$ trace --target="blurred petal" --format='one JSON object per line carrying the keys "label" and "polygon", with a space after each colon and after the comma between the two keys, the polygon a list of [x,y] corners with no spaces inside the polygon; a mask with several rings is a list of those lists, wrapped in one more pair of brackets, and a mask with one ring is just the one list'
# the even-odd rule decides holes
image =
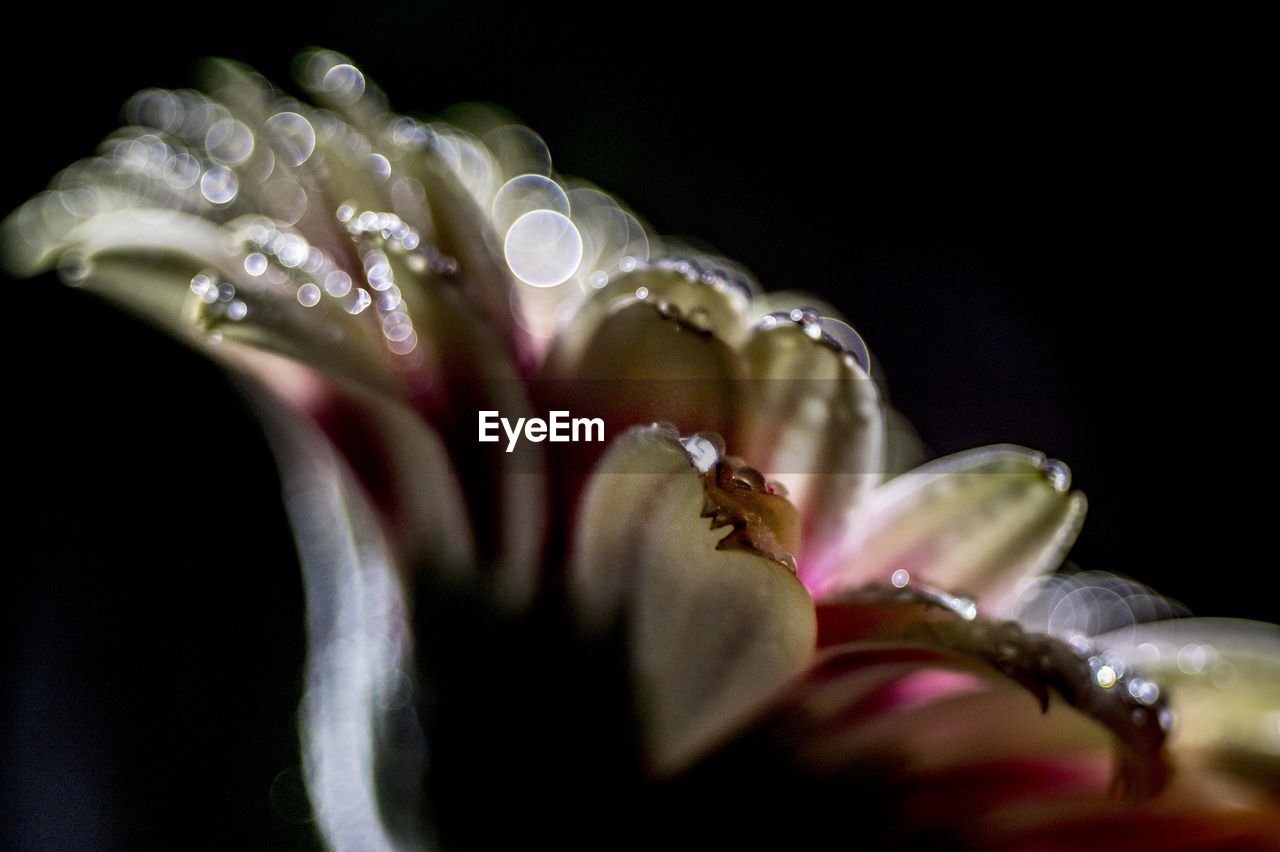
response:
{"label": "blurred petal", "polygon": [[1028,449],[995,445],[939,459],[896,478],[872,491],[852,520],[852,524],[834,559],[816,565],[801,576],[817,597],[861,585],[870,580],[886,581],[897,571],[932,585],[976,596],[987,611],[999,612],[1023,581],[1056,567],[1076,538],[1085,515],[1084,495],[1069,491],[1069,474],[1064,466]]}
{"label": "blurred petal", "polygon": [[1175,718],[1170,744],[1177,755],[1230,772],[1273,793],[1280,792],[1280,626],[1236,619],[1188,618],[1139,625],[1094,638],[1096,643],[1149,672],[1161,689],[1166,689]]}
{"label": "blurred petal", "polygon": [[420,792],[412,780],[422,778],[425,755],[424,737],[414,710],[411,653],[404,599],[392,556],[360,489],[314,427],[276,403],[272,396],[250,388],[280,465],[286,506],[295,531],[307,595],[309,654],[300,720],[306,775],[313,808],[329,842],[337,848],[388,850],[422,845],[422,827],[416,822]]}
{"label": "blurred petal", "polygon": [[[674,432],[658,426],[631,430],[615,441],[589,482],[575,538],[570,577],[572,591],[586,623],[599,631],[615,616],[626,619],[646,743],[656,771],[666,774],[684,767],[748,717],[786,681],[802,670],[812,654],[815,629],[812,602],[786,563],[789,555],[777,548],[787,535],[779,498],[716,478],[719,466],[699,472]],[[733,498],[713,496],[724,487],[733,491]]]}

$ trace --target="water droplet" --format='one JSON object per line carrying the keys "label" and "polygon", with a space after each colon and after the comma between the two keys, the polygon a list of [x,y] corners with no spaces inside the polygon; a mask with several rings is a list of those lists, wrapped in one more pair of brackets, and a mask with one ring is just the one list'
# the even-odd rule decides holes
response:
{"label": "water droplet", "polygon": [[344,303],[344,307],[351,315],[359,314],[369,307],[372,302],[372,297],[367,291],[357,288],[350,293]]}
{"label": "water droplet", "polygon": [[389,160],[383,155],[374,153],[369,155],[366,161],[369,168],[379,178],[385,180],[390,176],[391,168]]}
{"label": "water droplet", "polygon": [[357,209],[350,203],[343,203],[336,209],[336,217],[339,222],[344,223],[350,222],[355,215]]}
{"label": "water droplet", "polygon": [[234,321],[238,321],[242,320],[247,316],[248,310],[246,303],[238,299],[232,301],[227,305],[226,312],[227,317]]}
{"label": "water droplet", "polygon": [[315,130],[305,117],[295,112],[282,112],[269,117],[263,127],[279,141],[279,146],[289,164],[295,167],[302,165],[313,153],[316,142]]}
{"label": "water droplet", "polygon": [[329,68],[320,81],[320,89],[334,102],[343,105],[347,105],[353,103],[363,95],[366,85],[364,75],[355,66],[345,63],[341,63]]}
{"label": "water droplet", "polygon": [[1094,673],[1094,679],[1096,684],[1101,688],[1108,689],[1114,686],[1118,680],[1117,675],[1112,666],[1104,664],[1098,667]]}
{"label": "water droplet", "polygon": [[649,291],[647,287],[641,287],[635,289],[635,298],[642,301],[647,299],[649,295]]}
{"label": "water droplet", "polygon": [[712,469],[720,460],[724,451],[723,441],[718,436],[711,433],[700,433],[690,437],[680,438],[680,441],[694,466],[700,473],[705,473]]}
{"label": "water droplet", "polygon": [[591,287],[595,289],[600,289],[607,285],[609,279],[607,273],[598,269],[590,275],[588,281]]}
{"label": "water droplet", "polygon": [[1158,700],[1160,693],[1159,685],[1140,677],[1134,677],[1127,683],[1127,691],[1132,698],[1146,705],[1151,705]]}
{"label": "water droplet", "polygon": [[1065,493],[1071,486],[1071,471],[1066,464],[1056,459],[1045,459],[1037,464],[1053,488],[1060,493]]}
{"label": "water droplet", "polygon": [[194,186],[201,176],[200,160],[188,153],[182,152],[174,155],[168,159],[165,165],[163,179],[167,185],[176,190],[187,190]]}
{"label": "water droplet", "polygon": [[267,270],[268,262],[267,258],[261,252],[253,252],[246,257],[244,263],[245,271],[252,276],[260,276]]}
{"label": "water droplet", "polygon": [[315,305],[321,300],[321,290],[315,283],[307,282],[300,287],[297,294],[297,298],[300,304],[306,307],[310,307]]}
{"label": "water droplet", "polygon": [[1179,651],[1177,657],[1177,665],[1184,674],[1198,674],[1204,670],[1208,655],[1204,646],[1192,643],[1183,646]]}
{"label": "water droplet", "polygon": [[637,267],[637,262],[635,258],[630,256],[625,256],[620,259],[618,266],[620,270],[625,273],[633,271]]}
{"label": "water droplet", "polygon": [[208,170],[201,176],[200,183],[201,194],[211,203],[219,205],[227,204],[234,200],[238,192],[238,180],[232,170],[224,166],[218,166]]}
{"label": "water droplet", "polygon": [[91,266],[89,262],[83,255],[73,252],[66,252],[59,259],[57,267],[58,272],[63,281],[73,286],[81,284],[90,276]]}
{"label": "water droplet", "polygon": [[345,271],[339,270],[334,270],[327,275],[324,283],[325,291],[335,297],[341,297],[346,295],[350,292],[352,285],[352,279]]}
{"label": "water droplet", "polygon": [[506,181],[495,195],[491,207],[491,217],[497,233],[505,233],[516,220],[527,213],[538,210],[551,210],[568,217],[570,210],[570,203],[564,189],[551,179],[537,174],[523,174]]}
{"label": "water droplet", "polygon": [[552,287],[563,283],[575,273],[582,259],[583,243],[578,229],[564,214],[550,210],[534,210],[519,217],[508,230],[504,243],[504,253],[509,267],[521,281],[536,287]]}
{"label": "water droplet", "polygon": [[840,351],[850,356],[858,365],[867,376],[871,376],[871,361],[868,348],[860,335],[848,324],[834,317],[822,317],[820,321],[823,338]]}
{"label": "water droplet", "polygon": [[310,253],[310,247],[304,238],[296,234],[288,234],[283,236],[281,243],[276,249],[277,257],[281,264],[288,268],[296,268],[302,265],[307,259]]}
{"label": "water droplet", "polygon": [[897,569],[892,574],[890,580],[891,584],[897,588],[904,588],[910,583],[910,575],[908,571],[904,569]]}
{"label": "water droplet", "polygon": [[254,135],[247,125],[233,118],[227,117],[216,122],[208,129],[205,139],[205,147],[211,158],[220,163],[227,165],[235,165],[243,162],[250,157],[254,149]]}
{"label": "water droplet", "polygon": [[217,297],[217,286],[210,276],[203,273],[193,276],[190,282],[190,288],[192,292],[206,302],[216,301]]}
{"label": "water droplet", "polygon": [[403,338],[398,340],[387,339],[387,346],[392,352],[398,355],[408,355],[416,349],[418,340],[416,332],[410,329],[409,334]]}

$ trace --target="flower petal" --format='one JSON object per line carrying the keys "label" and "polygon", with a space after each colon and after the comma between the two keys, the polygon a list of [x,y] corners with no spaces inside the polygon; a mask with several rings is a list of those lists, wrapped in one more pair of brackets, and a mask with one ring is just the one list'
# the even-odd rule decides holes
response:
{"label": "flower petal", "polygon": [[742,453],[782,485],[804,519],[805,553],[800,555],[800,563],[832,546],[862,494],[880,482],[885,428],[876,386],[852,357],[810,335],[802,323],[787,321],[753,329],[742,350],[749,369],[750,385],[741,442]]}
{"label": "flower petal", "polygon": [[1138,625],[1094,638],[1095,643],[1142,667],[1167,695],[1175,717],[1170,744],[1177,756],[1228,771],[1267,790],[1280,789],[1280,626],[1237,619],[1187,618]]}
{"label": "flower petal", "polygon": [[802,578],[817,597],[861,585],[870,580],[886,581],[897,571],[940,588],[974,594],[988,611],[998,612],[1012,597],[1021,582],[1058,566],[1080,530],[1086,506],[1083,494],[1069,491],[1069,475],[1064,466],[1030,450],[1011,446],[992,446],[941,458],[896,478],[872,491],[853,519],[849,532],[832,559],[809,566]]}
{"label": "flower petal", "polygon": [[715,518],[717,506],[708,504],[709,479],[716,471],[699,472],[672,429],[650,427],[633,429],[615,441],[587,486],[584,508],[575,535],[570,577],[573,595],[588,628],[604,629],[613,617],[625,618],[642,716],[643,733],[653,769],[664,775],[684,767],[744,720],[785,682],[803,669],[812,652],[815,630],[812,602],[780,553],[765,553],[757,544],[774,537],[763,515],[740,512],[733,521]]}

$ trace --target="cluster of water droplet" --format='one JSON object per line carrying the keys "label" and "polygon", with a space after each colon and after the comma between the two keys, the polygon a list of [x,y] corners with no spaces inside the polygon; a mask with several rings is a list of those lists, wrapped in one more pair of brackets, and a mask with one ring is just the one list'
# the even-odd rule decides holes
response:
{"label": "cluster of water droplet", "polygon": [[798,328],[810,339],[828,346],[859,366],[863,373],[869,376],[871,372],[871,362],[869,350],[861,337],[850,325],[833,316],[822,316],[816,309],[809,307],[797,307],[789,310],[772,312],[759,319],[756,325],[761,329],[768,330],[779,327],[793,326]]}

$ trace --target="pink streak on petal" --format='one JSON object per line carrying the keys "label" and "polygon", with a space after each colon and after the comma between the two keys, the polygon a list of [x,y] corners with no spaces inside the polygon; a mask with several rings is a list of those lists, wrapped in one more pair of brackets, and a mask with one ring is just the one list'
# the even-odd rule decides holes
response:
{"label": "pink streak on petal", "polygon": [[883,710],[890,712],[902,712],[920,707],[934,702],[964,694],[983,691],[990,688],[990,680],[968,672],[940,670],[924,670],[905,676],[884,689],[881,699]]}

